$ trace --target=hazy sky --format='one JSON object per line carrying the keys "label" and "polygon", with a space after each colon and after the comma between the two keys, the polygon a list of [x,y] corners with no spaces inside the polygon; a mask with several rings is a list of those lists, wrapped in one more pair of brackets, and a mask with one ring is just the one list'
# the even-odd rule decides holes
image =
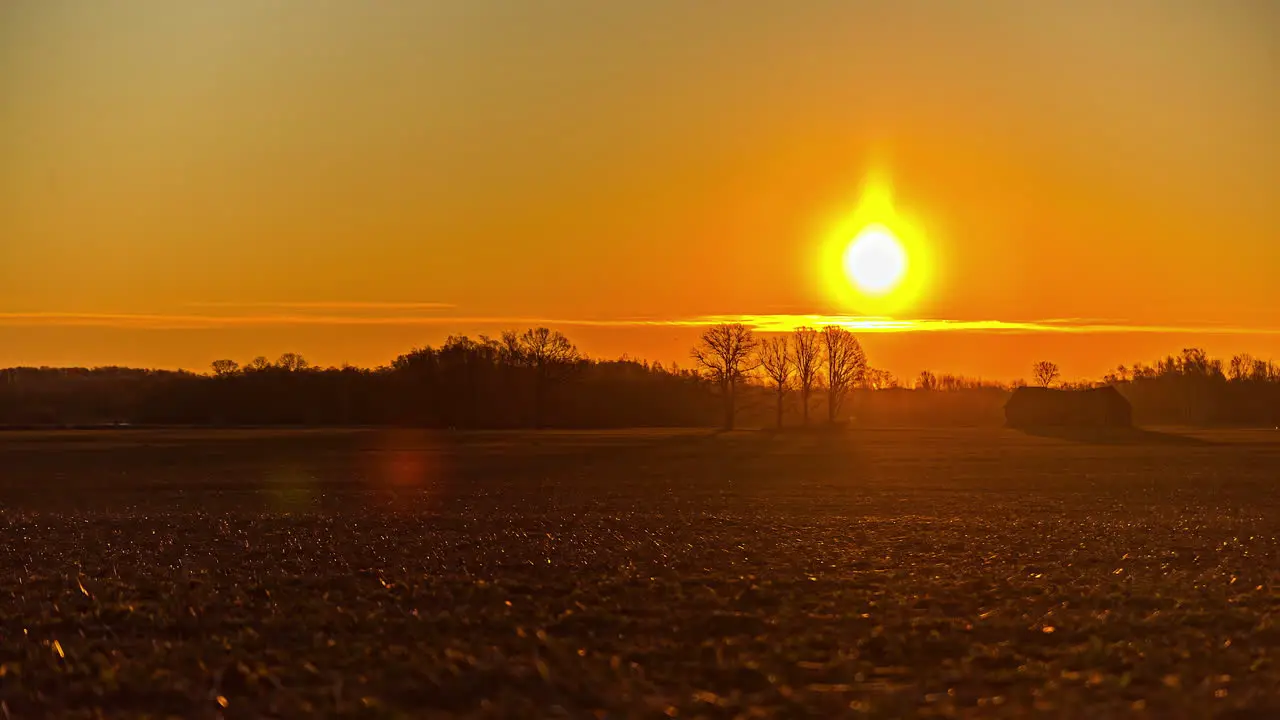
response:
{"label": "hazy sky", "polygon": [[319,363],[384,363],[409,346],[440,341],[448,332],[495,333],[511,321],[552,319],[592,354],[683,359],[694,331],[686,326],[575,325],[572,321],[681,320],[713,315],[863,313],[834,299],[819,279],[823,235],[857,203],[860,181],[875,168],[892,178],[897,204],[919,219],[934,257],[933,281],[904,319],[1023,322],[1074,317],[1120,325],[1131,331],[933,329],[865,336],[872,362],[907,375],[925,367],[1012,378],[1042,356],[1057,358],[1072,378],[1197,342],[1220,354],[1246,349],[1280,358],[1280,311],[1275,284],[1280,257],[1280,3],[1263,0],[706,1],[492,0],[361,2],[346,0],[7,0],[0,4],[0,364],[131,364],[203,367],[212,359],[300,351]]}

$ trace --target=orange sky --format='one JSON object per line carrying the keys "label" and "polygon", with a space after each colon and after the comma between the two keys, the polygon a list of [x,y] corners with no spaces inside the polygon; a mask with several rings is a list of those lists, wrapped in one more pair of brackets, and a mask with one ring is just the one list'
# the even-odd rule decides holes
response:
{"label": "orange sky", "polygon": [[822,243],[858,203],[861,182],[874,170],[891,179],[897,206],[918,220],[933,261],[930,282],[900,320],[950,321],[862,335],[873,363],[909,376],[924,367],[1001,378],[1022,377],[1033,360],[1052,357],[1074,378],[1199,343],[1218,355],[1246,350],[1280,358],[1280,306],[1272,301],[1280,256],[1280,4],[1245,0],[882,2],[635,2],[479,0],[367,3],[338,0],[225,0],[221,2],[10,0],[0,5],[0,364],[118,364],[202,368],[212,359],[300,351],[320,364],[381,364],[412,345],[439,342],[448,332],[491,333],[525,321],[552,320],[591,354],[685,361],[696,328],[681,323],[707,317],[869,313],[822,283]]}

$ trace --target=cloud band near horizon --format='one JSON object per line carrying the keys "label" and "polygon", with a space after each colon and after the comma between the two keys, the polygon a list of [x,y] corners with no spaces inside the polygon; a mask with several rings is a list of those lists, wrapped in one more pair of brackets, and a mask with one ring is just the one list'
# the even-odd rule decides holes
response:
{"label": "cloud band near horizon", "polygon": [[[1207,324],[1181,326],[1132,323],[1121,320],[1078,318],[1059,318],[1024,321],[945,319],[903,319],[848,315],[798,314],[716,315],[664,319],[640,318],[590,319],[484,316],[367,314],[312,314],[304,312],[259,314],[15,312],[0,312],[0,327],[90,327],[144,330],[198,330],[248,327],[327,326],[431,326],[524,327],[528,326],[634,328],[653,327],[703,327],[719,323],[742,323],[762,333],[789,332],[801,326],[837,325],[862,333],[959,332],[1015,334],[1057,333],[1102,334],[1132,333],[1167,334],[1280,335],[1280,329]],[[444,303],[380,303],[316,302],[310,303],[203,303],[192,307],[255,308],[340,311],[443,310],[455,307]]]}

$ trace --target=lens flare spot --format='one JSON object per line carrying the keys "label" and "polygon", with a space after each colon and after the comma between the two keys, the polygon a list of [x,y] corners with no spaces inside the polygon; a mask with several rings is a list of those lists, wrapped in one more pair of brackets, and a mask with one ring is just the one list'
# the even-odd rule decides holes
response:
{"label": "lens flare spot", "polygon": [[368,455],[370,461],[367,476],[372,482],[371,489],[380,500],[397,506],[431,500],[440,490],[445,477],[445,449],[435,434],[428,431],[408,430],[397,430],[382,433]]}

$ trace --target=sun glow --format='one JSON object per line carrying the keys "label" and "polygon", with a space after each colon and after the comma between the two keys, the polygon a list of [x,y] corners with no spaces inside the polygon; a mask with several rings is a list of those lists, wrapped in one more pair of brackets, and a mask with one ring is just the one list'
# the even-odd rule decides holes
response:
{"label": "sun glow", "polygon": [[873,174],[864,182],[855,208],[827,226],[819,263],[822,283],[829,297],[838,304],[840,311],[867,316],[888,317],[911,310],[918,304],[931,277],[933,258],[920,225],[894,204],[891,187],[885,178]]}
{"label": "sun glow", "polygon": [[860,232],[849,245],[843,256],[844,269],[850,280],[862,291],[872,295],[881,295],[891,291],[900,283],[907,269],[908,259],[905,250],[891,231],[882,225],[872,225]]}

